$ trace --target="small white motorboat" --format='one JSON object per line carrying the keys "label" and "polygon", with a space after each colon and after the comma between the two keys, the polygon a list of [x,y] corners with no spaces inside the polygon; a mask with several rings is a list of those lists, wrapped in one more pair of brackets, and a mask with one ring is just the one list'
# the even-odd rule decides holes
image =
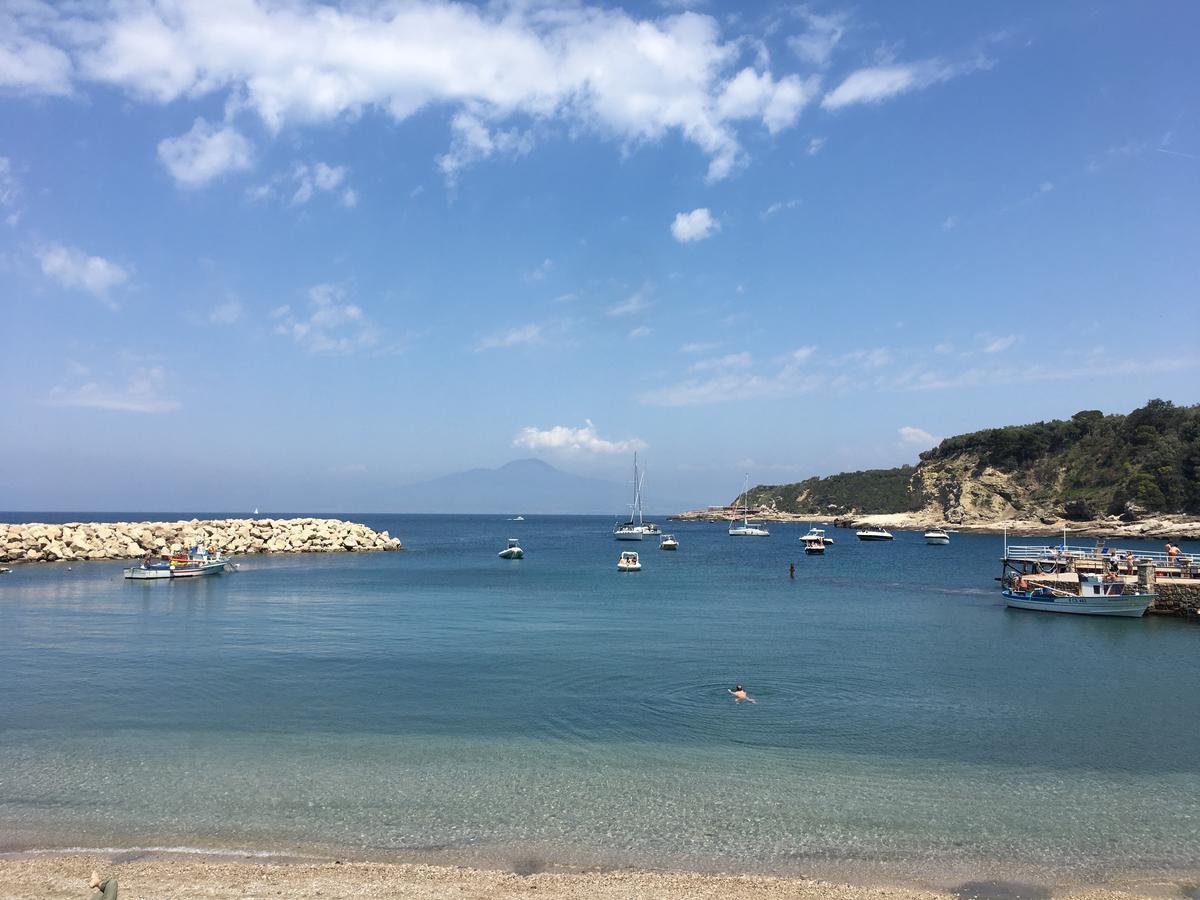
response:
{"label": "small white motorboat", "polygon": [[947,545],[951,542],[948,533],[941,529],[935,528],[924,533],[924,537],[926,544],[935,545]]}
{"label": "small white motorboat", "polygon": [[641,566],[638,553],[634,551],[623,551],[618,561],[617,566],[619,572],[636,572],[641,570]]}
{"label": "small white motorboat", "polygon": [[524,517],[520,515],[519,515],[509,520],[512,521],[525,521]]}
{"label": "small white motorboat", "polygon": [[677,550],[679,545],[677,540],[670,534],[664,534],[661,539],[660,544],[660,550],[673,551]]}
{"label": "small white motorboat", "polygon": [[827,544],[832,542],[825,537],[824,529],[811,526],[809,532],[800,538],[804,545],[805,553],[811,555],[823,555]]}
{"label": "small white motorboat", "polygon": [[519,542],[517,538],[509,538],[506,549],[499,552],[499,557],[503,559],[523,559],[523,549],[519,546]]}
{"label": "small white motorboat", "polygon": [[0,574],[8,574],[12,572],[11,568],[4,566],[0,566]]}
{"label": "small white motorboat", "polygon": [[882,527],[876,528],[867,527],[856,531],[857,538],[861,541],[890,541],[894,539],[892,534]]}

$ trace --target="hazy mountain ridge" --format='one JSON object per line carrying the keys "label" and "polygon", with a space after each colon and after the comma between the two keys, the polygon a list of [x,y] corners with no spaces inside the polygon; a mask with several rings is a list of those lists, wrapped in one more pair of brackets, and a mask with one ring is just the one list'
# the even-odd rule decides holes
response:
{"label": "hazy mountain ridge", "polygon": [[1077,413],[1070,419],[988,429],[944,439],[938,446],[921,454],[919,465],[842,474],[781,485],[759,485],[750,491],[749,504],[800,515],[847,515],[913,513],[953,523],[980,523],[1013,519],[1068,519],[1085,522],[1107,515],[1119,515],[1128,521],[1149,513],[1200,515],[1200,406],[1177,406],[1167,401],[1153,400],[1127,415],[1107,415],[1091,409]]}
{"label": "hazy mountain ridge", "polygon": [[[593,514],[618,516],[626,513],[632,496],[632,485],[574,475],[537,459],[514,460],[495,469],[478,468],[450,474],[397,489],[393,504],[396,511],[412,513],[468,513],[522,515],[537,514]],[[674,508],[666,502],[656,502],[652,492],[646,510],[664,511]]]}

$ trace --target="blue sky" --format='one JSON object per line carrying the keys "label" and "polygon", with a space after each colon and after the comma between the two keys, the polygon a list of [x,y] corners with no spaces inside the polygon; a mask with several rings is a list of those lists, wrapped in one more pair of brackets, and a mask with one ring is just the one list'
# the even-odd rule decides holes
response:
{"label": "blue sky", "polygon": [[1200,14],[1194,3],[857,4],[296,3],[247,0],[48,4],[19,0],[0,9],[0,294],[4,307],[0,509],[389,510],[389,489],[449,472],[534,455],[577,474],[625,480],[634,448],[650,466],[646,492],[698,504],[730,500],[747,470],[757,484],[911,461],[940,437],[978,428],[1067,416],[1084,407],[1124,412],[1154,397],[1195,404],[1200,270],[1200,58],[1194,49]]}

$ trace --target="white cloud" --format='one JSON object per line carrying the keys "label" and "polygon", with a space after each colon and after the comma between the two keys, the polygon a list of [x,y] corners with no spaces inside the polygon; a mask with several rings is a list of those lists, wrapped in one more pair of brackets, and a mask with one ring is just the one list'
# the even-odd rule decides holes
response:
{"label": "white cloud", "polygon": [[823,98],[821,105],[824,109],[835,110],[854,104],[881,102],[885,99],[915,90],[920,90],[964,74],[991,67],[991,62],[982,56],[968,63],[950,63],[935,59],[905,64],[890,64],[864,68],[851,73],[832,91]]}
{"label": "white cloud", "polygon": [[276,196],[287,196],[289,205],[296,206],[307,204],[318,192],[335,194],[344,206],[351,208],[357,205],[358,197],[354,190],[344,186],[348,171],[345,166],[333,166],[321,161],[310,163],[296,161],[289,170],[277,174],[265,183],[249,188],[246,193],[251,201],[260,201]]}
{"label": "white cloud", "polygon": [[66,288],[88,291],[111,307],[117,307],[106,297],[109,290],[128,281],[130,277],[129,272],[119,265],[97,256],[90,256],[83,251],[58,244],[51,244],[39,251],[38,256],[43,273]]}
{"label": "white cloud", "polygon": [[[63,4],[54,35],[21,19],[1,45],[0,78],[45,93],[66,92],[73,78],[117,86],[137,98],[162,104],[224,95],[229,113],[254,112],[269,130],[355,119],[374,110],[401,122],[424,109],[445,109],[453,116],[450,146],[437,163],[451,182],[465,166],[485,158],[524,154],[552,125],[616,140],[625,150],[674,135],[688,142],[707,157],[709,180],[725,178],[745,157],[738,131],[745,122],[775,132],[790,126],[818,88],[815,76],[769,71],[761,53],[754,71],[737,67],[755,36],[723,33],[743,26],[694,12],[644,17],[609,5],[526,3],[471,4],[429,0],[423,2],[323,4],[175,0],[163,2]],[[803,56],[824,58],[840,36],[839,27],[809,16],[809,41],[802,34],[796,47]]]}
{"label": "white cloud", "polygon": [[817,347],[809,345],[801,347],[791,353],[789,358],[791,363],[798,364],[803,363],[809,360],[816,351]]}
{"label": "white cloud", "polygon": [[942,222],[942,228],[946,230],[954,230],[959,225],[959,218],[955,215],[950,215]]}
{"label": "white cloud", "polygon": [[252,162],[252,147],[249,141],[231,126],[218,127],[198,117],[187,134],[162,140],[158,146],[159,159],[179,185],[186,188],[198,188],[226,172],[248,169]]}
{"label": "white cloud", "polygon": [[628,337],[635,339],[646,337],[651,334],[651,329],[645,326],[638,326],[630,330]]}
{"label": "white cloud", "polygon": [[833,360],[833,365],[839,365],[870,369],[880,368],[891,362],[893,358],[891,353],[885,348],[876,348],[868,350],[859,350],[848,352]]}
{"label": "white cloud", "polygon": [[[54,405],[93,408],[142,413],[165,413],[180,409],[182,404],[166,395],[167,374],[163,367],[156,366],[136,369],[122,386],[91,380],[72,386],[57,386],[50,391],[49,402]],[[76,366],[75,370],[83,377],[87,376],[87,369]]]}
{"label": "white cloud", "polygon": [[787,201],[777,201],[769,205],[760,215],[764,221],[779,212],[796,208],[800,204],[799,200],[794,199]]}
{"label": "white cloud", "polygon": [[59,96],[72,94],[73,65],[68,53],[53,44],[53,31],[57,15],[53,7],[34,0],[19,1],[0,5],[0,88],[10,93]]}
{"label": "white cloud", "polygon": [[820,374],[805,375],[786,368],[772,375],[760,375],[752,373],[725,373],[709,379],[690,379],[673,385],[669,385],[641,394],[638,400],[647,405],[672,407],[706,405],[760,397],[779,396],[812,392],[828,385],[828,378]]}
{"label": "white cloud", "polygon": [[309,290],[310,315],[306,318],[299,317],[286,305],[278,308],[271,313],[278,322],[274,330],[276,334],[290,337],[300,346],[314,353],[344,354],[373,346],[378,342],[378,331],[366,318],[360,306],[344,302],[347,296],[342,288],[331,284],[319,284]]}
{"label": "white cloud", "polygon": [[223,325],[233,324],[240,320],[244,311],[241,303],[235,300],[229,300],[213,308],[209,314],[209,321],[214,324]]}
{"label": "white cloud", "polygon": [[533,450],[551,450],[567,452],[582,452],[606,454],[625,453],[646,447],[644,442],[636,438],[620,441],[610,441],[599,436],[591,420],[585,420],[585,426],[576,428],[565,426],[555,426],[546,430],[540,430],[531,426],[523,428],[513,440],[513,446],[527,448]]}
{"label": "white cloud", "polygon": [[1015,335],[1008,335],[994,338],[985,338],[985,346],[982,348],[984,353],[992,354],[1002,352],[1010,348],[1019,341],[1019,336]]}
{"label": "white cloud", "polygon": [[543,280],[554,268],[554,263],[552,259],[546,258],[525,276],[526,280],[534,282]]}
{"label": "white cloud", "polygon": [[1054,188],[1054,184],[1049,181],[1045,181],[1040,184],[1038,188],[1038,192],[1043,194],[1052,191]]}
{"label": "white cloud", "polygon": [[787,41],[789,47],[804,61],[810,64],[823,67],[829,63],[834,51],[844,35],[849,17],[845,14],[817,15],[802,9],[801,14],[808,26],[804,33],[789,37]]}
{"label": "white cloud", "polygon": [[537,324],[529,324],[483,337],[476,347],[477,351],[510,347],[525,344],[535,344],[540,342],[542,338],[542,326]]}
{"label": "white cloud", "polygon": [[690,342],[682,345],[679,349],[679,353],[690,354],[695,354],[709,352],[720,347],[719,342]]}
{"label": "white cloud", "polygon": [[693,242],[703,240],[709,237],[720,229],[719,221],[714,218],[707,208],[698,208],[688,213],[678,212],[670,227],[672,235],[681,243]]}
{"label": "white cloud", "polygon": [[7,157],[0,156],[0,210],[8,210],[5,214],[5,223],[11,226],[15,226],[20,218],[20,212],[17,208],[18,199],[21,191],[19,183],[13,170],[11,160]]}
{"label": "white cloud", "polygon": [[647,296],[649,289],[644,285],[627,298],[611,307],[606,311],[609,316],[621,316],[633,314],[647,309],[650,305]]}
{"label": "white cloud", "polygon": [[697,361],[688,367],[690,372],[697,372],[720,369],[749,368],[753,362],[752,354],[747,351],[733,354],[728,354],[721,357]]}
{"label": "white cloud", "polygon": [[937,443],[937,439],[929,432],[917,427],[911,426],[903,426],[898,429],[899,436],[904,443],[920,445],[930,447]]}
{"label": "white cloud", "polygon": [[806,151],[808,155],[813,156],[817,155],[823,148],[827,141],[827,137],[815,137],[810,140]]}

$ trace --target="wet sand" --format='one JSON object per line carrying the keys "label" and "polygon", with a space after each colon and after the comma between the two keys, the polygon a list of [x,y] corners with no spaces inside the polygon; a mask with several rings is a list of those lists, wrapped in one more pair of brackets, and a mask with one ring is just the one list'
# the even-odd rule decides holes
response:
{"label": "wet sand", "polygon": [[147,857],[114,862],[113,856],[66,855],[0,859],[0,898],[46,898],[50,900],[88,897],[87,879],[94,868],[105,878],[117,876],[122,900],[190,898],[422,898],[426,900],[471,900],[475,898],[562,900],[720,900],[774,900],[780,898],[895,900],[1041,900],[1052,896],[1085,900],[1115,900],[1119,898],[1187,896],[1188,885],[1165,883],[1129,891],[1071,888],[1059,892],[1040,886],[1001,881],[968,882],[945,891],[883,886],[857,886],[797,878],[634,871],[629,870],[526,874],[455,867],[364,862],[284,863],[236,862],[189,858]]}

